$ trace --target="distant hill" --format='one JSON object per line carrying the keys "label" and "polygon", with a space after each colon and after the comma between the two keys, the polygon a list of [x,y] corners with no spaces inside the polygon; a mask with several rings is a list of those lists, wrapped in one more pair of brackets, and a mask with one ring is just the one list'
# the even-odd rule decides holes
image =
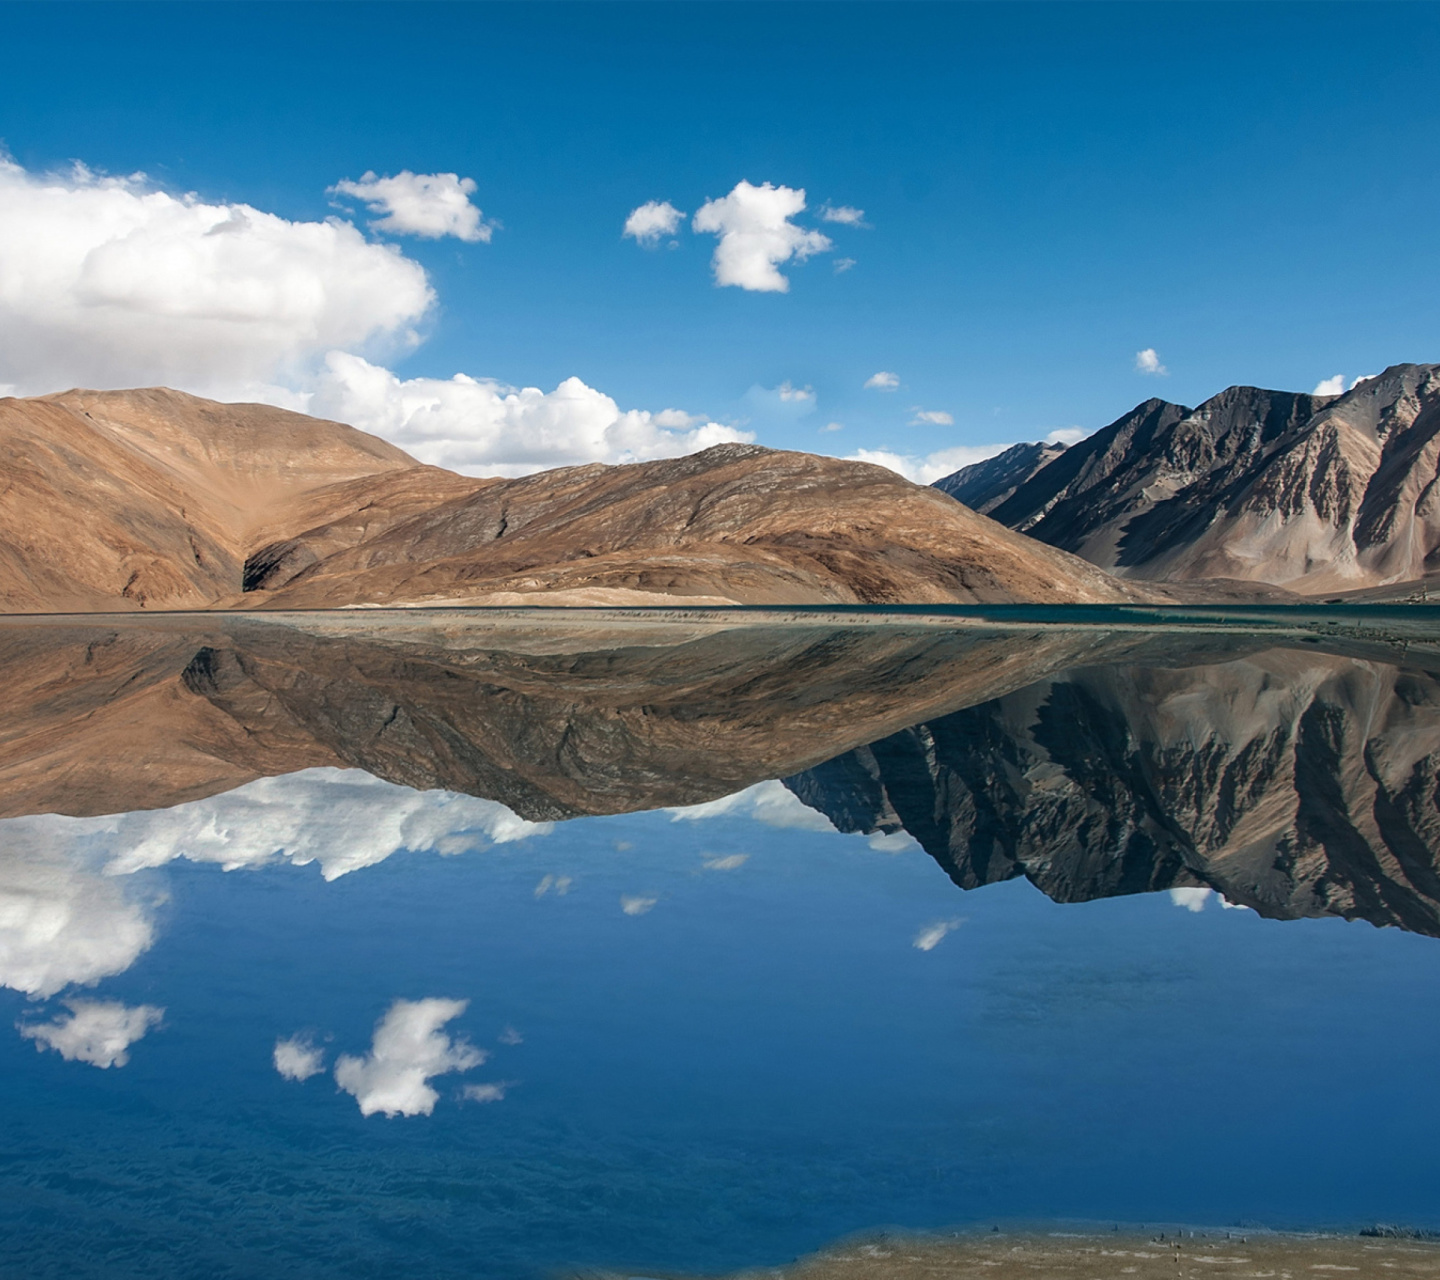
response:
{"label": "distant hill", "polygon": [[1194,409],[1156,399],[1147,401],[1092,436],[1047,460],[1017,485],[1015,477],[1039,445],[1018,446],[990,463],[1014,456],[1012,467],[970,467],[936,484],[1014,529],[1122,576],[1180,583],[1219,578],[1275,584],[1303,594],[1326,594],[1418,580],[1440,560],[1440,365],[1403,363],[1335,398],[1233,386]]}
{"label": "distant hill", "polygon": [[986,515],[1009,498],[1017,488],[1062,454],[1065,448],[1063,444],[1026,443],[1016,445],[993,457],[960,469],[934,483],[934,487],[948,493],[958,501],[976,511]]}
{"label": "distant hill", "polygon": [[249,607],[328,608],[365,604],[530,603],[593,604],[699,603],[1116,602],[1156,598],[1077,559],[1012,531],[882,467],[753,446],[724,445],[678,459],[630,465],[564,468],[517,480],[473,479],[423,465],[387,443],[347,426],[259,405],[225,405],[162,389],[1,399],[0,612]]}

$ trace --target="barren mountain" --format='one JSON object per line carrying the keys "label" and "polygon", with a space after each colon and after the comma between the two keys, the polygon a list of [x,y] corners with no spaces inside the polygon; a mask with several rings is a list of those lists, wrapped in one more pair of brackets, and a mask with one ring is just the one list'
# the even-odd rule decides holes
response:
{"label": "barren mountain", "polygon": [[551,603],[639,603],[678,598],[692,603],[1109,602],[1153,598],[1070,556],[1015,533],[881,467],[732,444],[680,459],[631,465],[567,468],[511,481],[472,479],[422,465],[392,446],[349,427],[259,405],[223,405],[164,389],[126,392],[71,392],[33,400],[0,399],[0,445],[5,487],[0,512],[0,612],[216,607],[333,607],[381,603],[505,603],[543,593]]}
{"label": "barren mountain", "polygon": [[1062,454],[1066,448],[1063,444],[1028,443],[1015,445],[994,457],[961,469],[935,482],[934,487],[946,492],[963,504],[983,514],[988,514],[1012,495],[1018,487]]}
{"label": "barren mountain", "polygon": [[961,491],[1000,522],[1124,577],[1177,582],[1222,578],[1271,583],[1305,594],[1328,594],[1418,579],[1440,560],[1440,365],[1397,365],[1336,398],[1233,387],[1193,409],[1152,399],[1048,462],[1011,492],[1003,469],[987,481],[979,463],[937,483],[949,492]]}
{"label": "barren mountain", "polygon": [[1277,918],[1338,915],[1440,936],[1440,683],[1434,671],[1404,670],[1390,663],[1279,649],[1216,663],[1168,670],[1158,666],[1117,665],[1078,671],[911,728],[786,780],[786,786],[846,831],[909,831],[964,889],[1024,876],[1056,901],[1069,902],[1176,887],[1214,888],[1229,901]]}

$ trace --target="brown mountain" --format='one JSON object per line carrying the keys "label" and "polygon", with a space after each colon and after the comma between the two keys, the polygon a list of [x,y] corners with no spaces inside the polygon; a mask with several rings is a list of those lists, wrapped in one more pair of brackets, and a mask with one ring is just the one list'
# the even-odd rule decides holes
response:
{"label": "brown mountain", "polygon": [[1233,387],[1194,409],[1153,399],[1050,460],[1017,486],[1002,472],[987,484],[979,463],[937,483],[951,493],[962,492],[1001,523],[1125,577],[1180,583],[1220,578],[1277,584],[1303,594],[1329,594],[1415,580],[1440,563],[1440,365],[1397,365],[1337,398]]}
{"label": "brown mountain", "polygon": [[166,390],[67,393],[32,400],[0,399],[0,445],[5,487],[0,510],[0,612],[231,607],[315,608],[384,603],[506,603],[543,593],[551,603],[640,603],[679,599],[692,603],[1107,602],[1154,598],[1076,558],[1019,535],[879,466],[732,444],[666,462],[559,469],[519,480],[476,480],[422,465],[392,446],[349,427],[259,405],[225,405]]}

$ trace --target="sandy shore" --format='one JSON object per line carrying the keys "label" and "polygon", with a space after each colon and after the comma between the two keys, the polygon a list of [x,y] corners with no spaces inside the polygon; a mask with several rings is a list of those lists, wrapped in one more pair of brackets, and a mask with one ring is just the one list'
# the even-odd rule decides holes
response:
{"label": "sandy shore", "polygon": [[[1440,1276],[1440,1241],[1333,1234],[1293,1234],[1173,1228],[1138,1231],[995,1232],[937,1237],[872,1236],[855,1240],[786,1266],[737,1272],[726,1280],[1032,1280],[1198,1280],[1205,1277],[1264,1277],[1282,1280],[1424,1276]],[[657,1272],[586,1273],[592,1280],[640,1280]]]}

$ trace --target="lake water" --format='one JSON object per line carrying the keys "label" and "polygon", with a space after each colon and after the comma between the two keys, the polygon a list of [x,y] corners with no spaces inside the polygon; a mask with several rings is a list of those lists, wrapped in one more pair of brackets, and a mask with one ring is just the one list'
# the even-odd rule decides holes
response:
{"label": "lake water", "polygon": [[1356,1228],[1379,1221],[1440,1227],[1435,1153],[1440,1150],[1440,624],[1416,610],[1280,616],[1108,614],[1058,622],[1047,613],[672,616],[639,621],[612,614],[30,620],[0,624],[9,705],[0,722],[0,982],[9,1032],[0,1037],[0,1274],[22,1276],[537,1277],[570,1267],[713,1272],[784,1262],[859,1230],[1065,1219]]}

